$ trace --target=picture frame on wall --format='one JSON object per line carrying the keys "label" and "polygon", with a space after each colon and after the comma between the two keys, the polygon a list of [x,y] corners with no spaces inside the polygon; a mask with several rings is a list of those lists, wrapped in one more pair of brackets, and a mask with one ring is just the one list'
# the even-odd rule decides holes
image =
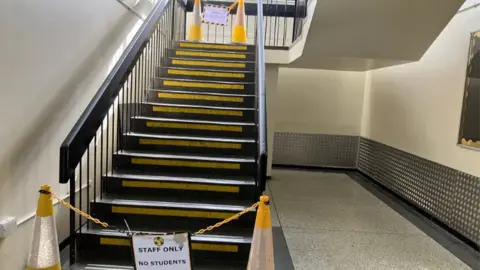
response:
{"label": "picture frame on wall", "polygon": [[467,65],[464,95],[458,142],[458,144],[466,147],[480,150],[480,30],[471,34],[469,51]]}

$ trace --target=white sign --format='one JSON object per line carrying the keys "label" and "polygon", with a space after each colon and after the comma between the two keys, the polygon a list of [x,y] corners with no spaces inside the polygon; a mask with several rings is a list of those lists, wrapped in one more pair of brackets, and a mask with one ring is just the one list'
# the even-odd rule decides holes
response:
{"label": "white sign", "polygon": [[191,270],[191,265],[189,245],[189,237],[188,233],[179,233],[181,234],[158,235],[138,235],[132,237],[132,246],[134,254],[135,265],[137,270],[187,270]]}
{"label": "white sign", "polygon": [[205,23],[217,24],[222,25],[227,25],[227,21],[229,13],[228,9],[227,8],[222,6],[206,5],[204,9],[204,17],[203,19]]}

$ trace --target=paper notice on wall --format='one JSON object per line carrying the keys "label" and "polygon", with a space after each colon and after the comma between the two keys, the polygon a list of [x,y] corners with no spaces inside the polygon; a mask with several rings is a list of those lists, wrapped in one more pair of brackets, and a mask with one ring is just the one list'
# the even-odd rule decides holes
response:
{"label": "paper notice on wall", "polygon": [[132,237],[132,245],[134,256],[135,265],[137,270],[191,270],[190,248],[189,241],[189,237],[188,233],[178,233],[180,234],[158,235],[137,235]]}
{"label": "paper notice on wall", "polygon": [[204,10],[203,19],[204,23],[207,23],[221,25],[227,25],[227,23],[229,12],[227,7],[214,5],[205,5]]}

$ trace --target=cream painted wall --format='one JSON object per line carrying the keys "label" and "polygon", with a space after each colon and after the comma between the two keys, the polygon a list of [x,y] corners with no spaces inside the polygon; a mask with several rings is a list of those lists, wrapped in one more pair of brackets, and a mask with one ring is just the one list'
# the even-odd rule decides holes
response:
{"label": "cream painted wall", "polygon": [[473,175],[480,176],[480,152],[460,148],[457,144],[464,88],[470,32],[480,29],[480,8],[476,7],[457,14],[439,36],[419,62],[369,72],[365,96],[364,110],[362,124],[362,136],[369,138]]}
{"label": "cream painted wall", "polygon": [[[60,145],[125,48],[141,21],[115,1],[79,0],[64,1],[60,0],[39,1],[23,0],[0,1],[0,31],[1,35],[0,50],[0,129],[0,217],[13,216],[23,222],[15,234],[5,239],[0,239],[0,269],[18,270],[25,269],[27,255],[30,244],[33,221],[30,217],[35,210],[39,186],[43,184],[50,184],[58,195],[67,197],[67,185],[58,184],[59,149]],[[68,228],[68,210],[57,206],[57,224],[60,240],[66,239]]]}
{"label": "cream painted wall", "polygon": [[266,78],[265,85],[266,83],[267,107],[267,145],[268,149],[267,172],[267,176],[271,176],[272,172],[273,147],[275,127],[276,111],[275,113],[276,103],[276,99],[278,87],[279,65],[273,64],[266,64]]}
{"label": "cream painted wall", "polygon": [[361,128],[361,119],[365,80],[365,72],[316,70],[289,68],[279,68],[278,88],[275,99],[275,132],[288,132],[345,135],[359,135]]}

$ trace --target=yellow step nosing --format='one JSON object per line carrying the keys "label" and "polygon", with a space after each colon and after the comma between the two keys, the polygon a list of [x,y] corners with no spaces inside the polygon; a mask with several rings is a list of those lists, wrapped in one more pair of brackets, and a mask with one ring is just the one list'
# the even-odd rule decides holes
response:
{"label": "yellow step nosing", "polygon": [[240,170],[241,168],[240,163],[233,162],[209,161],[196,161],[175,159],[163,158],[146,158],[132,157],[129,162],[133,165],[145,165],[158,166],[181,167],[197,168],[212,169]]}
{"label": "yellow step nosing", "polygon": [[204,210],[192,210],[169,208],[155,208],[132,206],[112,206],[111,209],[112,213],[121,214],[145,215],[150,216],[166,216],[175,217],[196,218],[219,219],[225,219],[230,217],[235,213],[229,212],[218,211]]}
{"label": "yellow step nosing", "polygon": [[246,78],[246,74],[242,73],[229,72],[217,71],[192,70],[181,70],[172,68],[168,68],[170,69],[167,69],[167,74],[174,75],[196,76],[210,77],[219,78],[231,78],[242,79]]}
{"label": "yellow step nosing", "polygon": [[146,145],[154,145],[177,146],[192,147],[203,148],[207,148],[230,149],[235,149],[239,150],[243,148],[241,143],[217,142],[211,141],[185,140],[183,139],[159,139],[143,138],[139,138],[139,144]]}
{"label": "yellow step nosing", "polygon": [[178,56],[192,56],[199,57],[220,58],[241,59],[247,59],[247,54],[245,53],[237,53],[217,52],[196,51],[177,49],[175,51],[175,55]]}
{"label": "yellow step nosing", "polygon": [[216,67],[237,68],[246,68],[246,63],[233,63],[218,61],[210,61],[194,60],[190,60],[172,59],[172,64],[175,65],[195,66],[212,67]]}
{"label": "yellow step nosing", "polygon": [[238,116],[242,117],[243,115],[243,111],[237,110],[230,110],[210,109],[185,107],[165,106],[152,106],[152,111],[155,112],[161,112],[180,113],[195,114],[212,115],[233,116]]}
{"label": "yellow step nosing", "polygon": [[240,246],[236,245],[228,244],[223,244],[197,243],[193,243],[191,244],[192,250],[215,251],[224,252],[238,252]]}
{"label": "yellow step nosing", "polygon": [[[199,243],[192,240],[191,246],[192,250],[212,251],[227,252],[238,252],[239,248],[239,245],[235,244],[212,243]],[[121,246],[131,246],[131,242],[130,239],[126,238],[112,237],[108,237],[100,236],[99,241],[100,245]]]}
{"label": "yellow step nosing", "polygon": [[224,125],[206,124],[183,123],[179,122],[170,122],[150,121],[146,121],[146,127],[153,128],[164,128],[183,129],[206,130],[215,131],[238,132],[243,132],[243,127],[241,126]]}
{"label": "yellow step nosing", "polygon": [[232,102],[243,103],[245,98],[241,97],[231,97],[227,96],[209,95],[197,94],[177,93],[158,93],[158,98],[162,98],[183,99],[198,100],[215,101],[219,101]]}
{"label": "yellow step nosing", "polygon": [[218,44],[198,43],[180,42],[178,47],[185,48],[197,48],[210,49],[227,50],[232,49],[230,50],[243,51],[247,51],[248,49],[249,48],[245,45],[238,45]]}
{"label": "yellow step nosing", "polygon": [[233,185],[226,185],[204,184],[196,183],[166,182],[140,181],[122,180],[122,187],[139,188],[144,188],[167,189],[189,190],[202,191],[222,192],[231,193],[240,193],[240,187]]}
{"label": "yellow step nosing", "polygon": [[203,88],[222,89],[241,90],[245,90],[245,85],[243,84],[228,84],[213,82],[204,82],[186,81],[182,81],[166,79],[162,79],[164,87],[165,86],[171,86],[184,87]]}

